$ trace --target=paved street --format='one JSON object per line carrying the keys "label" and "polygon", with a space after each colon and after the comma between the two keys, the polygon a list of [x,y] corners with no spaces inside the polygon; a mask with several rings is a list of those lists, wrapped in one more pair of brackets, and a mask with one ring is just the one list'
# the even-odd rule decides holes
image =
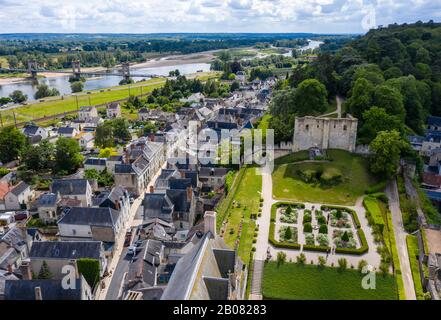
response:
{"label": "paved street", "polygon": [[400,263],[406,297],[407,300],[416,300],[416,297],[414,287],[409,259],[406,242],[406,238],[407,234],[404,229],[403,224],[402,218],[402,214],[400,210],[398,189],[396,179],[387,186],[386,193],[389,199],[389,204],[390,210],[392,214],[392,221],[396,240],[396,244]]}
{"label": "paved street", "polygon": [[[112,260],[108,267],[108,271],[113,273],[103,280],[105,284],[105,288],[100,291],[97,297],[97,300],[115,300],[119,298],[123,279],[125,274],[128,270],[129,266],[129,260],[126,259],[127,252],[127,248],[124,248],[124,243],[126,231],[128,227],[136,227],[142,223],[142,207],[141,205],[145,195],[143,194],[136,199],[132,206],[129,218],[125,228],[119,236],[116,242],[114,255]],[[166,168],[167,163],[164,163],[163,165],[150,182],[145,191],[146,192],[154,185],[161,172],[162,168]]]}

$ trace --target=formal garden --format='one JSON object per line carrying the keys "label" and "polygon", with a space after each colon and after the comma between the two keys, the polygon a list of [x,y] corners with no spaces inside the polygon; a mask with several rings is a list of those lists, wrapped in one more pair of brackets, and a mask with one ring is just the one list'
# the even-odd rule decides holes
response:
{"label": "formal garden", "polygon": [[341,250],[341,253],[364,254],[368,249],[364,233],[360,225],[356,212],[348,208],[323,206],[319,208],[312,206],[307,207],[303,204],[286,202],[280,202],[273,205],[272,212],[269,241],[275,247],[291,249],[298,249],[327,252],[334,246],[337,252]]}

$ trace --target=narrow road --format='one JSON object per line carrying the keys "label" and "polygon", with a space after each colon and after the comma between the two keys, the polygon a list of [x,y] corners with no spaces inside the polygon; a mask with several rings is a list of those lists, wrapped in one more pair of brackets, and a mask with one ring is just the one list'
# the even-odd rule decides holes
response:
{"label": "narrow road", "polygon": [[330,113],[322,115],[322,117],[327,117],[332,115],[337,114],[337,117],[340,118],[342,117],[342,104],[344,101],[345,100],[341,97],[337,95],[336,98],[337,109],[334,111]]}
{"label": "narrow road", "polygon": [[272,206],[276,201],[273,200],[272,189],[272,172],[267,168],[255,169],[257,170],[261,170],[262,176],[262,193],[261,195],[264,200],[262,210],[262,216],[258,220],[259,230],[256,245],[256,251],[254,257],[254,268],[252,276],[251,288],[250,291],[251,293],[250,300],[258,300],[262,299],[262,288],[261,281],[262,283],[264,261],[267,257],[267,251],[269,247],[268,241],[271,216],[271,210]]}
{"label": "narrow road", "polygon": [[386,193],[389,200],[389,205],[392,216],[392,220],[396,241],[396,243],[401,269],[406,297],[407,300],[416,300],[416,296],[414,286],[410,264],[409,257],[407,249],[406,238],[407,234],[404,229],[402,217],[402,214],[400,210],[399,197],[397,185],[396,180],[394,180],[387,186]]}
{"label": "narrow road", "polygon": [[[115,243],[115,250],[113,258],[108,267],[109,273],[111,270],[112,275],[103,280],[105,283],[105,288],[98,293],[97,300],[114,300],[119,298],[124,275],[128,271],[129,265],[129,261],[125,258],[127,253],[127,248],[124,248],[125,234],[125,230],[123,230]],[[138,197],[132,205],[129,219],[126,225],[126,229],[129,227],[137,227],[142,221],[142,202],[144,198],[144,193]],[[149,190],[155,183],[163,168],[166,168],[167,162],[165,162],[152,179],[148,185],[145,191]]]}

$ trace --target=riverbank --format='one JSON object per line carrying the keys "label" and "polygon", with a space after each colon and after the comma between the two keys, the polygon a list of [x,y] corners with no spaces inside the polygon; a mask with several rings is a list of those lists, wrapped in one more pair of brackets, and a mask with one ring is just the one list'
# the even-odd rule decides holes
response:
{"label": "riverbank", "polygon": [[[89,105],[104,105],[107,103],[124,100],[132,95],[136,96],[145,95],[149,93],[156,88],[162,87],[166,81],[166,77],[162,78],[155,78],[129,85],[111,87],[103,89],[84,92],[74,95],[66,95],[62,96],[45,98],[44,101],[31,103],[24,105],[13,106],[5,109],[0,109],[0,118],[2,126],[14,124],[15,120],[19,124],[28,121],[44,121],[63,116],[63,113],[71,113],[76,111],[79,107]],[[206,81],[211,78],[219,77],[219,72],[202,72],[204,73],[190,74],[187,78],[194,78],[196,77],[202,81]]]}
{"label": "riverbank", "polygon": [[[168,55],[152,59],[142,63],[138,63],[131,65],[131,69],[134,70],[144,68],[150,68],[165,67],[179,65],[202,63],[209,63],[215,59],[214,52],[216,51],[206,51],[197,53],[182,55]],[[5,85],[19,84],[30,81],[32,79],[27,76],[23,76],[19,77],[0,77],[0,86]],[[105,72],[110,69],[103,67],[84,67],[80,69],[84,72]],[[44,72],[38,74],[39,77],[48,78],[66,77],[66,74]],[[110,70],[121,68],[121,65],[117,65]]]}

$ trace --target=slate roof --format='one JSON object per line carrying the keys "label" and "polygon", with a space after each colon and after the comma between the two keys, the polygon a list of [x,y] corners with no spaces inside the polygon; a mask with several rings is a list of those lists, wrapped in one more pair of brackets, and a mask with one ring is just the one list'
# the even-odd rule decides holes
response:
{"label": "slate roof", "polygon": [[58,198],[57,194],[51,193],[44,193],[46,194],[42,194],[37,201],[37,206],[40,207],[53,207],[57,205]]}
{"label": "slate roof", "polygon": [[111,103],[108,108],[109,109],[113,110],[117,110],[120,106],[119,103]]}
{"label": "slate roof", "polygon": [[91,157],[86,160],[84,164],[86,165],[97,166],[106,166],[107,160],[106,158],[95,158]]}
{"label": "slate roof", "polygon": [[[228,255],[236,257],[233,250],[228,249],[222,239],[213,237],[212,233],[208,232],[200,240],[187,254],[178,261],[168,284],[161,299],[164,300],[189,300],[193,294],[199,299],[227,300],[228,296],[228,290],[225,290],[225,282],[223,279],[224,270],[224,265],[219,265],[218,259]],[[219,250],[224,250],[220,256],[216,252]],[[231,258],[228,257],[228,265]]]}
{"label": "slate roof", "polygon": [[89,207],[74,207],[69,209],[63,217],[59,220],[58,224],[86,225],[108,227],[113,227],[118,219],[120,212],[113,209],[107,207],[103,208]]}
{"label": "slate roof", "polygon": [[74,260],[82,258],[99,259],[102,247],[102,243],[98,241],[50,241],[40,242],[38,241],[33,243],[29,256],[32,259],[39,258],[62,259],[72,259]]}
{"label": "slate roof", "polygon": [[70,135],[74,133],[75,128],[71,127],[60,127],[58,130],[58,134]]}
{"label": "slate roof", "polygon": [[96,108],[92,106],[82,106],[84,107],[80,107],[80,112],[90,112],[94,109]]}
{"label": "slate roof", "polygon": [[174,209],[174,204],[166,194],[155,194],[149,193],[151,194],[146,194],[143,202],[144,208],[144,219],[153,219],[158,218],[165,221],[170,222],[172,221],[172,216]]}
{"label": "slate roof", "polygon": [[51,186],[51,190],[54,194],[55,193],[59,192],[61,196],[62,195],[80,195],[86,194],[87,188],[87,187],[89,183],[87,179],[67,179],[61,180],[54,180]]}
{"label": "slate roof", "polygon": [[22,230],[22,229],[16,226],[12,228],[0,239],[0,242],[3,242],[14,248],[18,250],[21,246],[26,245],[26,236]]}
{"label": "slate roof", "polygon": [[111,156],[106,160],[110,161],[117,162],[122,162],[123,160],[123,156],[119,155],[115,155],[117,156]]}
{"label": "slate roof", "polygon": [[39,128],[38,126],[33,125],[29,125],[23,128],[23,134],[27,136],[32,136],[36,134],[38,132]]}
{"label": "slate roof", "polygon": [[429,116],[427,122],[428,125],[431,126],[429,125],[437,126],[441,126],[441,117]]}
{"label": "slate roof", "polygon": [[187,195],[187,190],[171,189],[167,190],[166,189],[166,194],[169,199],[170,199],[174,206],[174,211],[181,212],[188,212],[190,207],[190,203],[188,202]]}
{"label": "slate roof", "polygon": [[116,164],[115,167],[115,173],[120,174],[124,174],[135,173],[135,172],[131,164]]}
{"label": "slate roof", "polygon": [[76,289],[64,290],[62,284],[62,280],[5,280],[5,300],[35,300],[35,288],[40,286],[43,300],[80,300],[82,293],[82,282],[86,280],[82,277],[76,280]]}
{"label": "slate roof", "polygon": [[203,177],[209,176],[222,177],[226,175],[228,173],[229,169],[225,168],[217,168],[205,167],[201,167],[199,173],[200,176],[205,176]]}
{"label": "slate roof", "polygon": [[29,185],[22,181],[20,181],[19,184],[14,187],[10,192],[16,196],[17,196],[23,193],[23,192],[29,188]]}
{"label": "slate roof", "polygon": [[9,272],[5,270],[0,270],[0,295],[1,297],[4,293],[5,285],[5,281],[8,280],[14,280],[16,281],[20,279],[12,273]]}

